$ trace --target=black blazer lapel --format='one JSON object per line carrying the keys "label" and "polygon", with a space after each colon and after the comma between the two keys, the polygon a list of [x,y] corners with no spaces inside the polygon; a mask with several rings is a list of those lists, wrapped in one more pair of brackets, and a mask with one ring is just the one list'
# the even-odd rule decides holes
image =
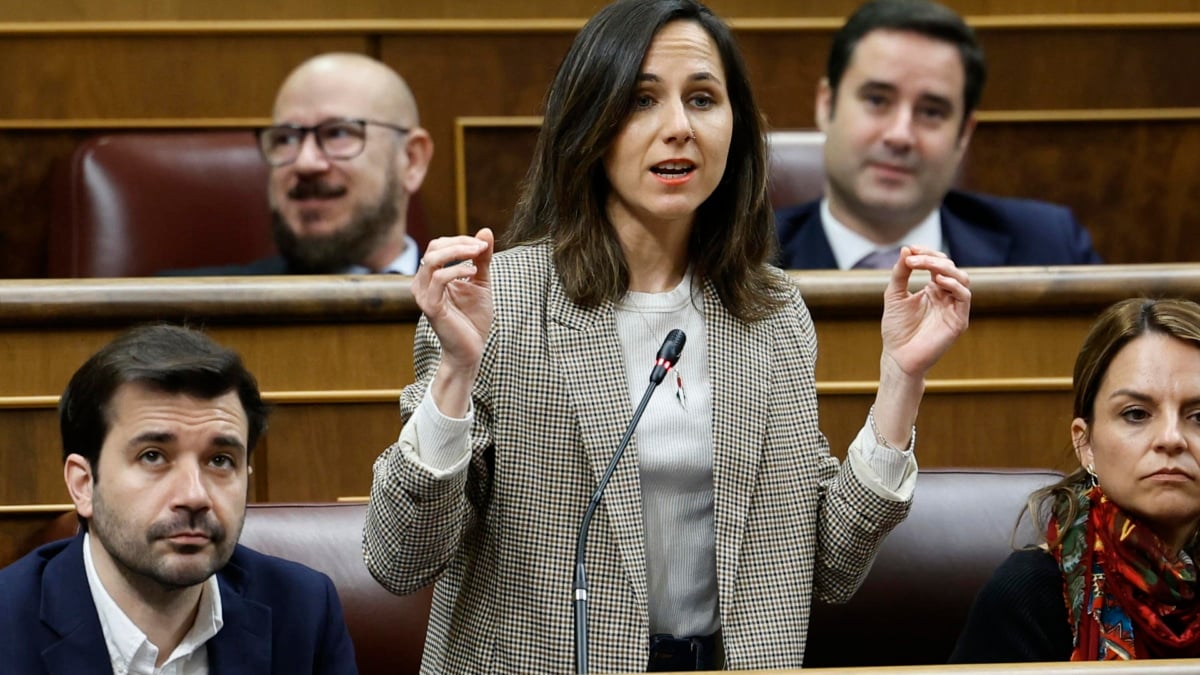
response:
{"label": "black blazer lapel", "polygon": [[987,229],[961,218],[943,206],[940,214],[947,252],[959,267],[989,267],[1006,265],[1012,243],[1012,236],[1001,232]]}
{"label": "black blazer lapel", "polygon": [[48,672],[55,674],[88,675],[93,673],[111,675],[112,668],[97,610],[92,599],[83,559],[83,535],[80,534],[59,554],[47,563],[42,578],[41,620],[62,638],[42,651],[43,661]]}
{"label": "black blazer lapel", "polygon": [[825,233],[821,220],[820,202],[816,201],[793,209],[789,209],[776,215],[782,220],[777,227],[780,238],[779,266],[785,269],[838,269],[837,262]]}
{"label": "black blazer lapel", "polygon": [[[208,642],[208,656],[210,672],[225,675],[259,675],[272,672],[272,613],[270,608],[263,604],[245,599],[242,594],[248,579],[241,569],[235,565],[229,564],[217,574],[221,595],[223,623],[221,630]],[[285,650],[288,645],[280,645]]]}

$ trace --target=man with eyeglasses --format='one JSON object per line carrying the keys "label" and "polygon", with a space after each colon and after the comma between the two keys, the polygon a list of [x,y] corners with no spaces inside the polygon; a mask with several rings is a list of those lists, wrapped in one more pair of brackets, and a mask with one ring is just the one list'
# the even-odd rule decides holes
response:
{"label": "man with eyeglasses", "polygon": [[281,255],[244,265],[186,270],[181,273],[191,275],[416,273],[420,255],[415,241],[407,234],[406,219],[409,199],[420,188],[433,153],[433,143],[428,133],[420,127],[416,103],[405,81],[387,65],[357,53],[332,53],[315,56],[299,65],[285,80],[276,97],[272,125],[259,132],[260,149],[271,170],[268,189],[274,239]]}

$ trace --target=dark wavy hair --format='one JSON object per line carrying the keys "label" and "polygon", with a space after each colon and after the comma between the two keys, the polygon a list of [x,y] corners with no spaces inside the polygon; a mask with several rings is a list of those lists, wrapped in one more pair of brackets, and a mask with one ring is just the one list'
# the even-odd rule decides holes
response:
{"label": "dark wavy hair", "polygon": [[963,123],[977,107],[983,91],[987,73],[984,52],[973,31],[954,10],[929,0],[871,0],[858,8],[834,36],[827,64],[826,76],[835,102],[838,88],[859,42],[870,33],[877,30],[889,30],[913,32],[953,45],[959,50],[964,70],[964,100]]}
{"label": "dark wavy hair", "polygon": [[628,266],[605,207],[611,190],[602,160],[629,115],[643,60],[654,37],[666,24],[676,21],[693,21],[711,36],[722,59],[733,116],[733,131],[726,170],[715,191],[698,209],[687,249],[697,280],[710,279],[727,311],[745,321],[757,320],[781,305],[777,278],[764,263],[774,258],[775,232],[767,192],[767,158],[763,119],[753,97],[746,68],[730,29],[705,6],[693,0],[620,0],[599,11],[580,31],[557,71],[546,98],[544,120],[506,239],[508,246],[550,241],[557,270],[568,298],[588,307],[620,299],[628,288]]}
{"label": "dark wavy hair", "polygon": [[[1093,424],[1095,400],[1104,378],[1112,362],[1125,346],[1140,336],[1153,333],[1166,335],[1191,344],[1200,349],[1200,304],[1184,299],[1165,299],[1131,298],[1116,303],[1105,310],[1092,326],[1078,354],[1073,370],[1073,417],[1086,421],[1090,430]],[[1078,495],[1090,488],[1091,478],[1085,468],[1079,467],[1057,482],[1032,493],[1025,508],[1044,532],[1050,518],[1056,516],[1061,532],[1078,514]],[[1059,542],[1046,542],[1052,546]]]}
{"label": "dark wavy hair", "polygon": [[255,378],[244,366],[237,353],[221,346],[199,331],[174,325],[154,324],[134,328],[120,335],[89,358],[73,375],[60,399],[59,411],[63,461],[74,452],[89,461],[94,481],[98,477],[99,455],[110,428],[112,399],[122,384],[137,383],[170,394],[185,394],[208,400],[235,390],[248,420],[247,453],[251,452],[267,426],[268,407],[261,398]]}

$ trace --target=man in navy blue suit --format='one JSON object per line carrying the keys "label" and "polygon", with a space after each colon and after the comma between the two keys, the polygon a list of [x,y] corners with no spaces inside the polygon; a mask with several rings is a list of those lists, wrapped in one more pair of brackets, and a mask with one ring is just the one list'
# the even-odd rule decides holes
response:
{"label": "man in navy blue suit", "polygon": [[816,100],[817,125],[824,133],[825,198],[776,212],[781,267],[798,269],[892,267],[903,244],[918,244],[946,252],[961,266],[1048,265],[1100,263],[1088,234],[1067,208],[1042,202],[972,194],[950,189],[976,124],[975,112],[986,77],[985,57],[972,31],[954,11],[928,0],[874,0],[860,7],[834,37],[825,77],[819,83]]}
{"label": "man in navy blue suit", "polygon": [[254,380],[237,355],[194,330],[159,324],[124,333],[91,357],[71,378],[59,406],[65,481],[82,525],[78,536],[44,546],[0,571],[0,670],[25,675],[111,673],[243,674],[356,673],[355,657],[336,591],[328,577],[299,564],[260,554],[237,544],[245,517],[251,450],[266,427],[267,410]]}

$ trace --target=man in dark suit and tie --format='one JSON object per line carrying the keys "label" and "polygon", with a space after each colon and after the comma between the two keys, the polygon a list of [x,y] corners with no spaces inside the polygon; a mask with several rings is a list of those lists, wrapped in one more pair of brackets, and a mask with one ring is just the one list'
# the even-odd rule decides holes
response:
{"label": "man in dark suit and tie", "polygon": [[917,244],[946,252],[961,266],[1052,265],[1100,263],[1089,235],[1067,208],[1042,202],[974,194],[950,189],[976,123],[975,112],[986,77],[985,57],[972,31],[954,11],[928,0],[874,0],[860,7],[834,37],[825,78],[819,83],[815,106],[818,125],[824,133],[825,198],[776,212],[781,267],[799,269],[891,268],[902,244]]}
{"label": "man in dark suit and tie", "polygon": [[137,673],[278,675],[356,673],[355,657],[338,597],[329,577],[299,564],[260,554],[237,544],[245,515],[251,452],[266,425],[266,410],[255,381],[237,355],[190,329],[159,325],[126,332],[90,358],[73,376],[59,404],[65,481],[82,525],[79,535],[41,547],[0,571],[0,671],[25,675]]}

